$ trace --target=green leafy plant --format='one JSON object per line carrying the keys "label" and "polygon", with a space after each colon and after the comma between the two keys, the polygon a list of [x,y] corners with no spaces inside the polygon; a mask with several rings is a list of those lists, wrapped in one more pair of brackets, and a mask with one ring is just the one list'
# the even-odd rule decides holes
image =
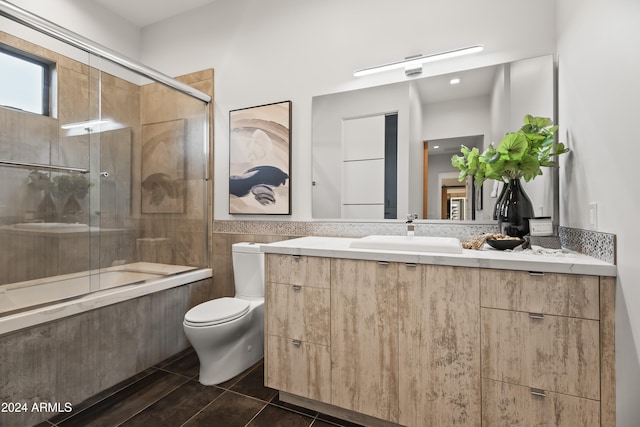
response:
{"label": "green leafy plant", "polygon": [[50,192],[53,188],[53,183],[48,173],[41,172],[36,170],[32,170],[28,176],[27,183],[28,187],[32,189],[37,191],[41,191]]}
{"label": "green leafy plant", "polygon": [[462,146],[460,155],[454,155],[451,160],[452,165],[460,170],[459,181],[464,181],[468,176],[472,176],[476,181],[476,185],[481,186],[486,179],[504,180],[525,178],[525,181],[529,181],[542,174],[542,167],[558,167],[558,165],[552,158],[570,151],[560,142],[554,145],[555,139],[554,134],[559,126],[554,126],[552,120],[548,118],[525,115],[524,124],[519,131],[507,133],[496,148],[491,144],[481,155],[478,149]]}
{"label": "green leafy plant", "polygon": [[90,182],[82,175],[70,175],[62,174],[53,178],[54,195],[61,198],[69,194],[73,194],[76,198],[81,199],[87,195],[89,187],[91,186]]}

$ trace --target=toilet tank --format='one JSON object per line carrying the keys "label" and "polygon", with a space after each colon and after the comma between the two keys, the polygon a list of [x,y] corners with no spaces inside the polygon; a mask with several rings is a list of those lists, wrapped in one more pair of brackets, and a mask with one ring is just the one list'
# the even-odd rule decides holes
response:
{"label": "toilet tank", "polygon": [[232,245],[232,257],[234,277],[235,295],[237,297],[251,299],[264,297],[264,255],[259,248],[259,244],[243,242],[241,243],[236,243]]}

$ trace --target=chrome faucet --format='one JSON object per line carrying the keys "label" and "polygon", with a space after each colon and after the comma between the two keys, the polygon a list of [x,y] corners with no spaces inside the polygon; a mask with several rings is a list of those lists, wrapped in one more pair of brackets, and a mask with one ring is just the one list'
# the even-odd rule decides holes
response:
{"label": "chrome faucet", "polygon": [[414,220],[418,218],[418,215],[414,213],[415,214],[407,214],[407,222],[406,220],[407,228],[407,236],[414,236],[415,234],[415,226],[413,223]]}

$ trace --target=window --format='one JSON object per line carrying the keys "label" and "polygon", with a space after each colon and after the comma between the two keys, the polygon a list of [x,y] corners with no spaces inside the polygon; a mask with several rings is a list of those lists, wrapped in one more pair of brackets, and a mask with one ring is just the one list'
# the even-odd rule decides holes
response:
{"label": "window", "polygon": [[11,108],[43,115],[50,115],[50,64],[25,53],[0,45],[0,106]]}

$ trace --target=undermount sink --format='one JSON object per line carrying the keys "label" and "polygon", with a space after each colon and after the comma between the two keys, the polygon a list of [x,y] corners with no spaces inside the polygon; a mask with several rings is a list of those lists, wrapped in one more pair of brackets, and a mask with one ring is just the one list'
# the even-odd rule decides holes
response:
{"label": "undermount sink", "polygon": [[444,253],[462,253],[462,247],[459,239],[450,237],[412,236],[377,235],[373,235],[354,240],[350,244],[350,248],[366,249],[391,250]]}

